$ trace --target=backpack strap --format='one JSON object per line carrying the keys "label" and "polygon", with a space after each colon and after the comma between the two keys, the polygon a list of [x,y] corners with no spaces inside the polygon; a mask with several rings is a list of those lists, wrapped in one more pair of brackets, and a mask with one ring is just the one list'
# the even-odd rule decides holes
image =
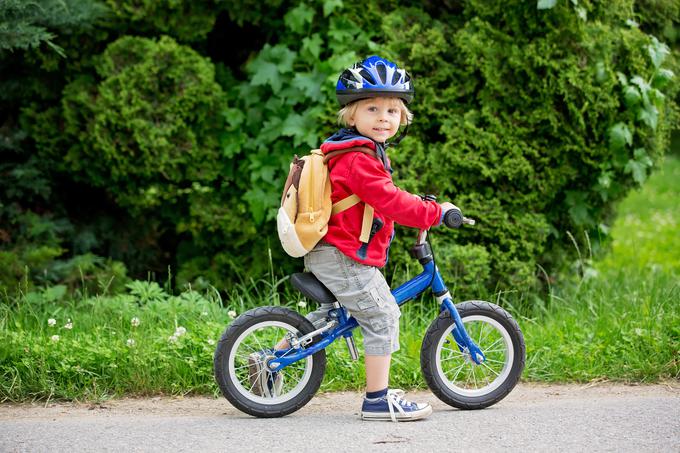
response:
{"label": "backpack strap", "polygon": [[367,204],[365,204],[362,222],[362,227],[360,235],[360,241],[367,244],[369,242],[371,229],[373,221],[374,212],[374,208]]}
{"label": "backpack strap", "polygon": [[331,215],[335,215],[348,209],[357,204],[361,202],[361,200],[356,194],[352,194],[347,197],[333,204],[332,207]]}
{"label": "backpack strap", "polygon": [[[364,243],[368,243],[374,215],[374,208],[365,203],[362,221],[362,226],[359,240]],[[353,194],[333,204],[332,207],[331,215],[335,215],[348,209],[361,202],[361,199],[355,194]]]}

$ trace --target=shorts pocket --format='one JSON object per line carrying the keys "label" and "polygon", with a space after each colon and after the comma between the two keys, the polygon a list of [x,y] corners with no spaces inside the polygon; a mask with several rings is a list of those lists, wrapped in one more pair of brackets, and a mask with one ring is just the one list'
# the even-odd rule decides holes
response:
{"label": "shorts pocket", "polygon": [[379,290],[374,287],[369,290],[365,297],[358,301],[357,304],[358,308],[363,311],[378,309],[381,309],[386,306],[387,301],[381,296]]}

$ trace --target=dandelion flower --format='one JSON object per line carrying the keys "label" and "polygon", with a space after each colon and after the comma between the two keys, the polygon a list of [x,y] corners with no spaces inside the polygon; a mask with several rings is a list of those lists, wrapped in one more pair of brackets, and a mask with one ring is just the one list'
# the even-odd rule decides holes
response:
{"label": "dandelion flower", "polygon": [[234,319],[237,315],[236,311],[232,310],[231,310],[229,311],[228,312],[228,316],[233,319],[233,317]]}
{"label": "dandelion flower", "polygon": [[132,327],[138,327],[140,325],[140,321],[138,317],[134,317],[131,319],[131,323]]}
{"label": "dandelion flower", "polygon": [[71,330],[73,327],[73,325],[70,318],[69,318],[64,326],[65,329]]}
{"label": "dandelion flower", "polygon": [[177,336],[173,335],[169,337],[168,340],[171,343],[175,343],[177,340],[178,339]]}
{"label": "dandelion flower", "polygon": [[49,319],[48,320],[48,326],[53,327],[56,325],[56,320],[52,318],[51,318]]}
{"label": "dandelion flower", "polygon": [[209,339],[208,338],[207,343],[212,346],[213,344],[214,346],[215,342],[213,339]]}
{"label": "dandelion flower", "polygon": [[127,346],[131,347],[135,345],[135,343],[136,343],[134,339],[127,339],[127,343],[126,341]]}
{"label": "dandelion flower", "polygon": [[299,301],[297,305],[299,306],[297,307],[305,308],[307,304],[303,301]]}
{"label": "dandelion flower", "polygon": [[185,334],[186,332],[186,328],[185,328],[181,326],[177,327],[174,335],[178,337],[179,337]]}
{"label": "dandelion flower", "polygon": [[58,342],[60,338],[60,336],[58,335],[55,335],[51,336],[51,341],[54,342]]}

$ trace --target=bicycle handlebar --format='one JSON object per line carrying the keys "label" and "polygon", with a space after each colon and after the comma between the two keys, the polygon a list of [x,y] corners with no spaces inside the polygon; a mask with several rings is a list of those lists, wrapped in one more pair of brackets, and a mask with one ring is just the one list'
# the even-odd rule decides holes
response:
{"label": "bicycle handlebar", "polygon": [[[473,225],[476,223],[474,219],[464,217],[460,209],[456,208],[452,208],[445,212],[444,217],[442,223],[450,228],[459,228],[462,224]],[[419,196],[425,201],[436,201],[436,196],[429,194]]]}
{"label": "bicycle handlebar", "polygon": [[462,213],[459,209],[455,208],[447,211],[444,216],[443,223],[450,228],[459,228],[462,224],[475,225],[475,219],[465,218]]}

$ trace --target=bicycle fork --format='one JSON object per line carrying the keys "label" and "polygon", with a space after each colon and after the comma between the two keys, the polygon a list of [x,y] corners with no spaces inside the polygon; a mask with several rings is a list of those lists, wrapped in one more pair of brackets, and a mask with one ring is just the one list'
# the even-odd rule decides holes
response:
{"label": "bicycle fork", "polygon": [[470,337],[465,329],[463,322],[458,311],[453,303],[448,291],[437,298],[441,305],[442,310],[447,309],[454,321],[454,325],[451,331],[452,336],[453,336],[460,351],[468,356],[475,364],[480,365],[487,359],[479,347]]}

